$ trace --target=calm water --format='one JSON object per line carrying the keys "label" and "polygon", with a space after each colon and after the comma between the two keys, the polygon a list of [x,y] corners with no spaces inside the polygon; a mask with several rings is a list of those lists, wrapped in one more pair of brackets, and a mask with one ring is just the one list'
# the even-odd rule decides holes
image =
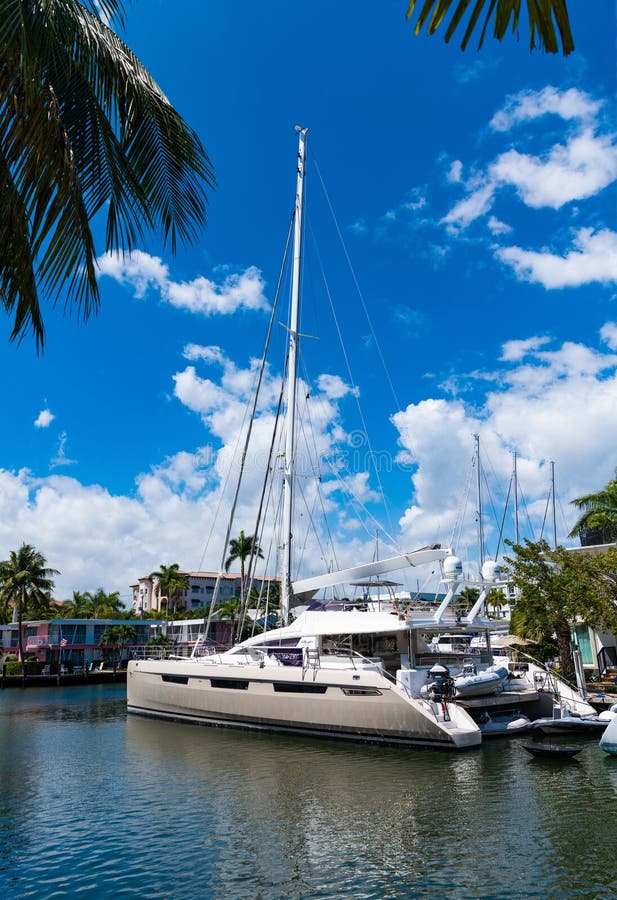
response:
{"label": "calm water", "polygon": [[378,748],[180,725],[125,716],[124,686],[94,686],[85,688],[5,690],[0,695],[0,898],[42,897],[241,898],[475,898],[562,897],[617,898],[617,760],[599,751],[596,740],[585,740],[583,752],[573,761],[558,763],[533,759],[521,748],[522,738],[496,741],[475,752],[456,754]]}

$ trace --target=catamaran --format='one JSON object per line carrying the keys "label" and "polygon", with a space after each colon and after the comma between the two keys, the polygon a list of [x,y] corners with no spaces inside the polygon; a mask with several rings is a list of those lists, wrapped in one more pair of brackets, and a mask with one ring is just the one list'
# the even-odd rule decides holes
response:
{"label": "catamaran", "polygon": [[[477,719],[485,705],[497,713],[514,693],[517,704],[542,698],[546,675],[528,666],[510,671],[508,662],[498,677],[484,674],[494,665],[489,643],[470,660],[460,655],[435,654],[432,638],[443,632],[453,635],[477,635],[493,626],[480,616],[491,582],[464,620],[452,610],[452,601],[461,580],[461,564],[449,548],[433,545],[385,559],[292,582],[294,460],[296,447],[295,423],[301,245],[306,157],[307,128],[297,128],[299,137],[294,222],[294,241],[288,347],[281,588],[281,627],[247,638],[223,653],[196,646],[191,658],[132,659],[127,671],[127,696],[129,713],[195,723],[419,747],[463,749],[480,746],[482,734]],[[315,600],[317,593],[332,586],[362,582],[403,568],[440,564],[449,589],[436,612],[401,609],[395,603],[363,604],[361,608],[348,604]],[[290,621],[290,607],[295,602],[309,602],[304,611]],[[467,678],[467,699],[462,680],[457,691],[457,677]]]}

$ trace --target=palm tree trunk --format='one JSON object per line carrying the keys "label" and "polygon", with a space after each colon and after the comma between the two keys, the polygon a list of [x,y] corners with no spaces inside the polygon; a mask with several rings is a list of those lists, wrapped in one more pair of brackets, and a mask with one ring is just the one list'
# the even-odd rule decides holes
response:
{"label": "palm tree trunk", "polygon": [[557,640],[559,650],[560,664],[564,678],[570,682],[575,682],[576,676],[574,662],[571,645],[571,638],[570,627],[567,622],[562,622],[556,630]]}

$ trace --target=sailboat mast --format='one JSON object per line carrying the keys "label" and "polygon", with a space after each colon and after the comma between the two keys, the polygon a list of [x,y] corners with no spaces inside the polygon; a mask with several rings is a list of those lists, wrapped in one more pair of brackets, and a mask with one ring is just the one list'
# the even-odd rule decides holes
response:
{"label": "sailboat mast", "polygon": [[289,332],[288,337],[289,341],[286,408],[286,435],[284,473],[283,546],[281,589],[281,615],[284,626],[288,623],[291,598],[293,491],[293,481],[295,458],[295,426],[296,394],[299,309],[302,244],[302,215],[303,211],[306,144],[308,129],[296,126],[299,137],[297,164],[297,177],[294,222],[294,241]]}
{"label": "sailboat mast", "polygon": [[513,451],[513,469],[514,491],[514,513],[515,535],[515,543],[518,545],[520,541],[519,536],[519,520],[518,497],[518,486],[517,463],[517,452]]}
{"label": "sailboat mast", "polygon": [[555,479],[555,465],[554,461],[550,461],[551,473],[551,484],[552,506],[553,532],[553,548],[557,549],[557,536],[556,513]]}
{"label": "sailboat mast", "polygon": [[481,575],[484,562],[484,539],[483,532],[482,509],[481,471],[480,458],[480,441],[479,434],[474,434],[476,452],[477,478],[477,530],[478,552],[478,564],[480,575]]}

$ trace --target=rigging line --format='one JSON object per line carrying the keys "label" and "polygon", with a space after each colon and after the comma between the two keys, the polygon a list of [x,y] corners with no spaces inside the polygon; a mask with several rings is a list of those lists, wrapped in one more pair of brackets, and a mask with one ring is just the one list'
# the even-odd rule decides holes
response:
{"label": "rigging line", "polygon": [[544,529],[551,499],[552,490],[549,490],[546,503],[542,525],[540,536],[540,540],[543,540]]}
{"label": "rigging line", "polygon": [[489,483],[485,471],[482,472],[482,473],[486,490],[488,495],[489,501],[490,506],[492,511],[493,517],[495,524],[499,523],[498,522],[495,505],[493,499]]}
{"label": "rigging line", "polygon": [[499,533],[496,551],[495,555],[494,560],[497,561],[503,535],[504,526],[507,513],[510,495],[513,483],[513,475],[512,475],[509,483],[508,490],[504,507],[504,510]]}
{"label": "rigging line", "polygon": [[295,214],[295,209],[292,213],[274,297],[272,310],[265,341],[251,415],[242,453],[240,471],[230,513],[220,565],[210,606],[206,630],[207,635],[211,622],[214,606],[218,598],[221,576],[230,536],[231,530],[239,496],[243,473],[260,392],[267,361],[267,356],[273,329],[278,302],[294,224]]}
{"label": "rigging line", "polygon": [[393,396],[397,411],[401,412],[401,406],[392,381],[379,343],[361,290],[344,239],[331,201],[328,193],[318,164],[314,153],[312,159],[328,206],[346,259],[349,266],[353,281],[364,312],[383,367]]}
{"label": "rigging line", "polygon": [[[315,477],[318,484],[317,483],[315,507],[318,501],[321,509],[328,544],[334,558],[336,561],[337,556],[332,533],[330,527],[329,520],[325,508],[323,493],[320,487],[323,477],[319,466]],[[318,458],[314,432],[310,409],[310,403],[306,402],[305,408],[309,426],[308,431],[312,438],[313,446],[316,458]],[[322,551],[324,551],[324,549],[316,527],[314,527],[315,535]],[[304,428],[304,421],[302,420],[300,425],[300,429],[308,445],[308,442]],[[313,525],[312,515],[309,513],[311,517],[311,525]],[[302,495],[304,499],[304,491]]]}
{"label": "rigging line", "polygon": [[[265,527],[264,504],[266,493],[271,491],[272,483],[271,473],[273,469],[273,462],[276,442],[279,435],[279,424],[283,401],[285,385],[285,377],[282,378],[275,419],[273,426],[266,469],[265,471],[255,523],[254,534],[259,537],[256,544],[260,548]],[[249,564],[247,576],[247,596],[244,600],[242,612],[242,625],[238,635],[241,635],[245,620],[248,607],[248,597],[254,583],[254,570],[258,557],[256,553],[252,553],[249,559]]]}
{"label": "rigging line", "polygon": [[[377,457],[373,450],[367,425],[359,397],[360,393],[353,376],[349,359],[330,290],[316,239],[309,220],[308,227],[315,246],[315,251],[334,323],[351,386],[369,452],[369,459],[374,461]],[[373,468],[379,488],[379,492],[384,508],[390,530],[394,532],[394,526],[377,465],[373,463]],[[395,396],[395,402],[400,412],[400,406]],[[394,546],[399,547],[398,543],[394,541]]]}
{"label": "rigging line", "polygon": [[449,545],[453,549],[458,546],[461,536],[465,512],[467,507],[473,474],[474,468],[474,456],[472,456],[468,470],[467,478],[462,500],[458,510],[452,530]]}
{"label": "rigging line", "polygon": [[[337,554],[335,549],[333,536],[330,527],[329,518],[326,512],[324,501],[323,492],[319,486],[322,482],[323,475],[321,470],[320,459],[317,449],[311,411],[312,394],[308,394],[305,405],[306,415],[308,420],[309,432],[312,438],[314,454],[314,458],[317,462],[317,477],[318,481],[317,494],[321,507],[322,515],[327,537],[331,552],[338,568]],[[306,370],[304,359],[302,359],[302,366],[304,370],[306,383],[310,384]],[[303,420],[301,427],[304,434]]]}
{"label": "rigging line", "polygon": [[[312,528],[320,551],[324,557],[325,548],[314,525],[314,511],[318,498],[315,496],[312,509],[309,507],[303,487],[300,482],[297,486],[300,493],[306,509],[309,521],[310,528]],[[301,565],[308,543],[309,533],[309,528],[305,529],[304,543],[299,553],[299,565]]]}
{"label": "rigging line", "polygon": [[527,505],[525,498],[520,486],[520,481],[519,484],[519,498],[524,509],[532,542],[535,538],[534,529],[532,524]]}
{"label": "rigging line", "polygon": [[326,461],[334,477],[341,484],[341,489],[348,497],[351,503],[353,504],[371,520],[372,529],[363,521],[361,516],[358,516],[361,524],[370,536],[374,536],[374,529],[377,528],[383,533],[388,540],[391,546],[398,550],[399,546],[383,526],[370,512],[358,497],[352,493],[339,472],[331,461]]}

